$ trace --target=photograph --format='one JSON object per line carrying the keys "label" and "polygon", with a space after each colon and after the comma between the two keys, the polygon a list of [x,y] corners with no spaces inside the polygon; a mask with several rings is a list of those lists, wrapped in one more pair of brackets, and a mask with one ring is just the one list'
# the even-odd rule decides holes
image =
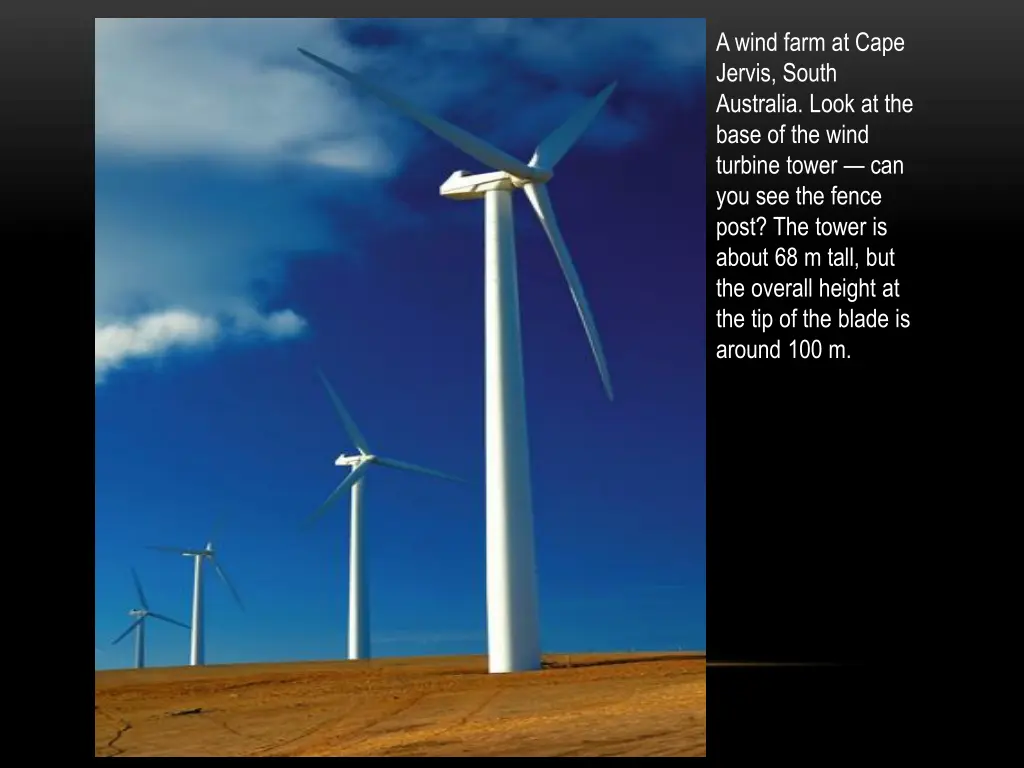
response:
{"label": "photograph", "polygon": [[95,757],[506,756],[706,756],[706,20],[647,18],[99,18],[95,24]]}

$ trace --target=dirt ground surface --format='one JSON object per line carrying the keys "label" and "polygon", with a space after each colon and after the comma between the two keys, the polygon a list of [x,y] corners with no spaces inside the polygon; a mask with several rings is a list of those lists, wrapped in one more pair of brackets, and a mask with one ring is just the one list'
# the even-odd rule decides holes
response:
{"label": "dirt ground surface", "polygon": [[309,662],[99,671],[95,673],[95,753],[96,757],[186,756],[705,756],[706,680],[704,654],[547,655],[542,672],[488,675],[485,657],[400,658],[353,662]]}

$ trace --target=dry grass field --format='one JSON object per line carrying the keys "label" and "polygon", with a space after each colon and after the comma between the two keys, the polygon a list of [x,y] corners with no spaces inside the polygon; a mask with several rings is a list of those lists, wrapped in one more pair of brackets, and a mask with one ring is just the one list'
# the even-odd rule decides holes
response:
{"label": "dry grass field", "polygon": [[547,655],[542,672],[487,675],[485,657],[396,658],[359,662],[311,662],[97,671],[95,675],[95,755],[112,757],[169,756],[705,756],[705,655],[677,654]]}

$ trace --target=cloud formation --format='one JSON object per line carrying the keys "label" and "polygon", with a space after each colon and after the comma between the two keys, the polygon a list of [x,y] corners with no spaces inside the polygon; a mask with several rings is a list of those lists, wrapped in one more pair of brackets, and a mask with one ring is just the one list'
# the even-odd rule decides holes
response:
{"label": "cloud formation", "polygon": [[[552,130],[587,93],[613,79],[626,83],[632,92],[683,94],[704,71],[704,26],[685,19],[444,19],[333,20],[325,19],[99,19],[96,23],[96,143],[98,152],[216,157],[220,161],[269,160],[320,165],[355,173],[392,174],[397,170],[396,155],[404,155],[403,141],[384,141],[391,134],[417,131],[385,109],[366,109],[361,96],[295,52],[301,46],[342,65],[367,72],[434,111],[457,108],[476,122],[476,129],[492,128],[509,137],[540,122]],[[637,135],[611,104],[595,127],[595,137]]]}
{"label": "cloud formation", "polygon": [[287,339],[301,334],[305,328],[305,321],[289,309],[264,315],[249,309],[235,317],[223,318],[202,315],[186,310],[175,309],[146,314],[127,322],[96,323],[95,336],[95,374],[97,383],[101,383],[109,371],[122,365],[133,358],[159,358],[172,351],[207,347],[226,337],[254,336],[275,339]]}
{"label": "cloud formation", "polygon": [[358,241],[339,243],[339,232],[312,202],[341,201],[365,223],[398,210],[384,181],[395,176],[420,142],[434,140],[423,131],[356,92],[295,52],[299,46],[373,77],[525,159],[541,137],[558,125],[583,98],[614,78],[628,97],[609,105],[581,142],[609,146],[631,142],[643,134],[650,120],[641,97],[682,98],[704,77],[704,27],[679,20],[567,19],[415,19],[379,20],[281,19],[97,19],[96,24],[96,382],[129,359],[158,356],[179,348],[199,349],[242,337],[276,339],[295,337],[306,324],[295,310],[268,310],[290,261],[298,255],[358,247]]}
{"label": "cloud formation", "polygon": [[320,164],[352,172],[388,172],[391,158],[368,115],[337,98],[328,83],[305,72],[295,56],[295,44],[305,42],[328,50],[355,65],[359,58],[340,50],[327,19],[100,19],[96,20],[96,151],[141,157],[159,155],[216,157],[221,162],[276,160]]}

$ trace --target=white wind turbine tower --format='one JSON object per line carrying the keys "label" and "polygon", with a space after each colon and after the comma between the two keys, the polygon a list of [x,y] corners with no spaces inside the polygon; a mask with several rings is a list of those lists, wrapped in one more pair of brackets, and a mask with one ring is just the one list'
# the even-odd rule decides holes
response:
{"label": "white wind turbine tower", "polygon": [[492,674],[537,669],[541,664],[530,475],[521,346],[512,200],[513,191],[523,189],[554,249],[588,337],[607,396],[614,397],[601,344],[581,284],[559,228],[545,185],[553,176],[553,168],[579,138],[612,93],[616,83],[607,86],[541,142],[527,164],[358,75],[299,48],[300,53],[385,102],[494,171],[475,175],[458,170],[440,186],[440,195],[456,200],[485,200],[485,347],[487,559],[487,592],[489,667]]}
{"label": "white wind turbine tower", "polygon": [[145,667],[145,620],[150,617],[183,627],[188,630],[189,626],[163,615],[150,610],[140,582],[136,572],[132,568],[132,575],[141,608],[136,608],[129,611],[129,615],[136,619],[127,629],[112,642],[112,646],[118,643],[134,630],[135,634],[135,667],[140,669]]}
{"label": "white wind turbine tower", "polygon": [[335,461],[336,466],[349,466],[351,471],[310,518],[311,521],[319,517],[347,490],[351,489],[349,580],[348,655],[349,660],[370,659],[369,613],[368,588],[364,555],[365,544],[362,494],[365,475],[371,464],[421,473],[457,482],[465,482],[459,478],[409,463],[380,456],[372,453],[365,439],[322,371],[318,371],[342,424],[358,451],[355,455],[341,454]]}
{"label": "white wind turbine tower", "polygon": [[179,554],[194,559],[194,576],[190,655],[190,666],[205,665],[205,636],[203,568],[206,561],[210,562],[217,574],[223,582],[240,608],[244,611],[244,606],[234,586],[216,559],[216,554],[212,542],[208,541],[204,549],[185,549],[172,547],[156,546],[148,547],[151,549]]}

